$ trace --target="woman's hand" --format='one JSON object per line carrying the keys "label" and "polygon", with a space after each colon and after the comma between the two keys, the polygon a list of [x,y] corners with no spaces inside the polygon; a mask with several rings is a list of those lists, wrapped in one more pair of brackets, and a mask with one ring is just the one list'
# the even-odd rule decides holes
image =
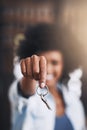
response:
{"label": "woman's hand", "polygon": [[45,85],[46,81],[46,76],[47,72],[46,67],[46,60],[44,56],[42,56],[32,55],[32,56],[21,60],[21,65],[20,63],[21,67],[21,71],[23,75],[23,77],[21,81],[20,82],[22,91],[26,94],[28,94],[33,95],[35,92],[36,81],[38,80],[39,81],[39,85],[42,89]]}

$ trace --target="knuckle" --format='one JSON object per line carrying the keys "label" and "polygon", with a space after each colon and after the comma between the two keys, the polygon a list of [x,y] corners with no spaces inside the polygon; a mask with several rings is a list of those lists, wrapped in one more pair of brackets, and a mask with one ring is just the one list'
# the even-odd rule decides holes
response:
{"label": "knuckle", "polygon": [[38,56],[34,54],[33,57],[37,58]]}
{"label": "knuckle", "polygon": [[41,61],[42,60],[46,60],[45,56],[40,56]]}
{"label": "knuckle", "polygon": [[24,60],[27,62],[31,61],[30,60],[30,57],[28,57]]}
{"label": "knuckle", "polygon": [[38,56],[34,54],[34,55],[31,56],[31,58],[37,58]]}
{"label": "knuckle", "polygon": [[37,55],[33,55],[33,57],[34,61],[38,61],[39,59],[39,57]]}

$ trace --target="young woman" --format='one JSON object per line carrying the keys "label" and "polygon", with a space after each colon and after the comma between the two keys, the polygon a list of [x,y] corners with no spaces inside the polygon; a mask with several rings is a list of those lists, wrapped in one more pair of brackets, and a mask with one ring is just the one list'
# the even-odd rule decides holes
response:
{"label": "young woman", "polygon": [[[64,34],[65,34],[61,29],[56,27],[53,25],[44,24],[40,24],[32,27],[27,30],[25,34],[25,40],[21,42],[19,47],[18,50],[18,55],[21,61],[20,64],[21,71],[22,73],[22,78],[20,75],[20,79],[16,80],[11,86],[9,93],[12,109],[12,130],[66,130],[83,130],[85,125],[84,124],[84,112],[83,107],[80,100],[81,92],[81,83],[80,79],[83,72],[79,69],[70,74],[70,78],[67,85],[65,85],[69,88],[66,88],[64,84],[63,83],[64,79],[66,79],[65,74],[65,69],[66,71],[65,64],[65,52],[67,53],[65,48],[70,46],[68,46],[68,41],[66,42],[64,38]],[[51,108],[51,110],[48,109],[45,103],[41,100],[40,96],[38,96],[37,92],[40,88],[40,92],[46,91],[46,85],[48,86],[49,92],[46,97],[45,97],[48,103]],[[19,70],[16,72],[19,73]]]}

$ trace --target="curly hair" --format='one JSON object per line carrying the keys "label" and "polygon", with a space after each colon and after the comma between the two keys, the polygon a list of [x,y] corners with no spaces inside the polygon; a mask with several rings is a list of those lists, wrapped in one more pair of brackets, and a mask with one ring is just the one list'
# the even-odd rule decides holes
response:
{"label": "curly hair", "polygon": [[68,29],[58,26],[57,26],[53,24],[49,24],[41,23],[43,24],[38,24],[27,28],[27,29],[24,35],[25,35],[25,40],[21,41],[18,48],[17,52],[17,56],[18,55],[20,59],[28,57],[34,55],[32,54],[37,54],[41,52],[52,50],[57,50],[62,52],[64,57],[65,67],[65,71],[64,75],[65,74],[76,68],[80,63],[81,57],[79,55],[79,51],[81,54],[80,48],[81,50],[81,48],[78,43],[78,42]]}

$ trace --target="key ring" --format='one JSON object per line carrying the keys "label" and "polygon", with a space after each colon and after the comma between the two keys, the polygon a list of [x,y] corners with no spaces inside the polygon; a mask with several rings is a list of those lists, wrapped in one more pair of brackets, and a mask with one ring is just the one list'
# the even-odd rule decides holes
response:
{"label": "key ring", "polygon": [[[43,96],[43,97],[47,95],[49,91],[48,86],[46,84],[44,88],[37,87],[36,91],[39,96]],[[39,90],[41,91],[47,91],[45,92],[39,92]],[[45,90],[45,89],[46,89],[47,90]]]}

